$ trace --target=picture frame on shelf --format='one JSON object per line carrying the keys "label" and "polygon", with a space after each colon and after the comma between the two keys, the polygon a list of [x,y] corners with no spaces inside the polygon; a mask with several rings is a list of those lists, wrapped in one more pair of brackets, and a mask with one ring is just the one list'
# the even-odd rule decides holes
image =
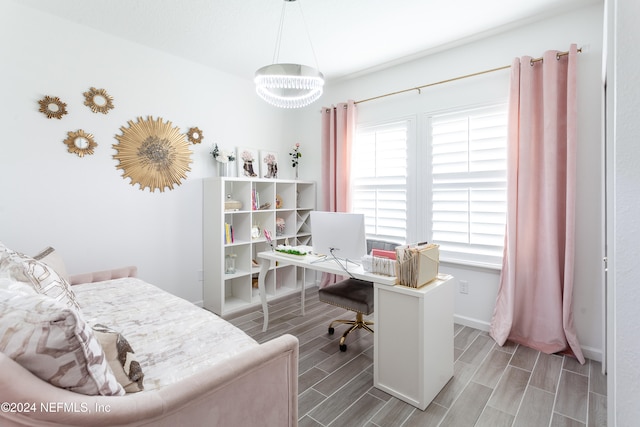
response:
{"label": "picture frame on shelf", "polygon": [[243,147],[237,147],[237,152],[236,161],[237,165],[238,177],[245,177],[254,178],[258,177],[260,168],[258,164],[259,160],[258,152],[256,149]]}
{"label": "picture frame on shelf", "polygon": [[260,167],[260,177],[270,179],[278,179],[278,153],[274,151],[265,150],[261,150],[259,159]]}

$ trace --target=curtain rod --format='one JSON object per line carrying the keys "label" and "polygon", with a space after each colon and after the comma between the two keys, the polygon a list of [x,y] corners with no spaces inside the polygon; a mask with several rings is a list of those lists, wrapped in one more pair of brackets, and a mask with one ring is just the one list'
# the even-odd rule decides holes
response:
{"label": "curtain rod", "polygon": [[[407,89],[397,91],[361,100],[353,102],[356,104],[367,102],[407,92],[416,91],[420,94],[422,89],[429,87],[464,79],[494,72],[506,69],[511,68],[511,65],[508,65],[499,67],[452,78]],[[556,59],[560,59],[560,57],[568,55],[568,51],[556,53]],[[529,60],[532,66],[534,63],[543,61],[542,57]],[[576,50],[582,53],[582,47]]]}

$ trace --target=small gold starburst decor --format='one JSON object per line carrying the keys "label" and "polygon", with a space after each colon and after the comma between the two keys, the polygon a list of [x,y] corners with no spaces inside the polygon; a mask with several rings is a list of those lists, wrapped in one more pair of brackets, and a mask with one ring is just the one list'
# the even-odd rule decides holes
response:
{"label": "small gold starburst decor", "polygon": [[186,179],[186,172],[191,170],[189,166],[192,154],[184,134],[169,121],[165,123],[161,117],[156,120],[149,116],[145,121],[139,116],[136,122],[128,121],[129,128],[121,127],[122,135],[115,135],[119,143],[112,146],[118,152],[113,157],[120,162],[116,167],[124,171],[123,178],[131,178],[131,185],[139,184],[141,191],[148,187],[152,193],[158,188],[162,193],[167,186],[172,190],[174,185],[180,185],[182,179]]}
{"label": "small gold starburst decor", "polygon": [[187,133],[188,139],[192,144],[198,144],[202,142],[203,138],[203,134],[201,130],[197,127],[193,127],[189,129]]}
{"label": "small gold starburst decor", "polygon": [[97,144],[94,140],[92,134],[88,133],[81,129],[73,132],[72,131],[68,132],[68,136],[63,142],[68,146],[68,150],[70,153],[74,153],[81,157],[85,155],[92,155]]}
{"label": "small gold starburst decor", "polygon": [[58,97],[54,97],[46,96],[38,102],[40,106],[39,111],[43,113],[50,119],[52,118],[61,119],[63,115],[67,114],[66,107],[67,104],[61,101]]}
{"label": "small gold starburst decor", "polygon": [[94,113],[100,113],[107,114],[109,110],[114,108],[113,101],[113,97],[107,93],[105,89],[98,89],[91,87],[88,91],[83,93],[85,100],[84,105],[88,106]]}

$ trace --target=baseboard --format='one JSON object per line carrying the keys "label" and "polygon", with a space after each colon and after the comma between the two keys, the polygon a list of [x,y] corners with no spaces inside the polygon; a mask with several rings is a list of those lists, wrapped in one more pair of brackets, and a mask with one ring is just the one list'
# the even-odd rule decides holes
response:
{"label": "baseboard", "polygon": [[471,327],[480,330],[488,332],[490,328],[490,323],[467,317],[454,314],[454,322],[461,325]]}
{"label": "baseboard", "polygon": [[602,350],[591,347],[581,346],[582,351],[585,358],[600,362],[602,362]]}
{"label": "baseboard", "polygon": [[[454,322],[461,325],[466,326],[487,332],[490,330],[490,323],[467,317],[454,314]],[[586,346],[582,346],[581,348],[585,358],[600,362],[602,361],[602,350],[595,348]],[[200,307],[203,307],[204,301],[200,300],[192,303]],[[318,283],[307,283],[307,289],[318,285]],[[248,310],[252,311],[256,309],[253,307]]]}
{"label": "baseboard", "polygon": [[[490,322],[480,321],[475,319],[457,315],[454,315],[454,322],[461,325],[470,327],[487,332],[490,330]],[[602,350],[596,348],[585,346],[581,346],[581,349],[585,358],[600,362],[602,362]]]}

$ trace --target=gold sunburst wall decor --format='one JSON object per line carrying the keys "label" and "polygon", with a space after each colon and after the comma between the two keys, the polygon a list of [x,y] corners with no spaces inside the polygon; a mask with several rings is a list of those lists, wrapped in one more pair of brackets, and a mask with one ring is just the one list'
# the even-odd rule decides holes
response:
{"label": "gold sunburst wall decor", "polygon": [[46,96],[38,102],[40,106],[39,111],[43,113],[50,119],[52,118],[61,119],[63,115],[68,114],[66,110],[66,103],[62,102],[58,97],[54,97]]}
{"label": "gold sunburst wall decor", "polygon": [[189,129],[187,133],[188,139],[192,144],[198,144],[202,142],[203,138],[203,134],[201,130],[197,127],[193,127]]}
{"label": "gold sunburst wall decor", "polygon": [[92,134],[88,133],[81,129],[74,132],[72,131],[68,132],[68,136],[63,142],[68,146],[68,150],[70,153],[74,153],[81,157],[85,155],[92,155],[97,144],[94,140]]}
{"label": "gold sunburst wall decor", "polygon": [[85,100],[84,105],[88,106],[94,113],[100,113],[107,114],[109,110],[114,108],[113,97],[107,93],[105,89],[98,89],[91,87],[88,91],[83,93]]}
{"label": "gold sunburst wall decor", "polygon": [[116,167],[124,171],[123,178],[131,178],[131,185],[139,184],[141,191],[148,187],[152,193],[158,188],[162,193],[167,186],[172,190],[174,185],[180,185],[182,179],[186,179],[186,172],[190,171],[191,155],[192,153],[184,134],[180,132],[179,127],[174,127],[170,121],[164,122],[162,118],[153,119],[150,115],[146,120],[139,116],[136,122],[128,121],[129,128],[121,127],[122,135],[115,135],[118,142],[112,146],[118,152],[113,157],[120,162]]}

